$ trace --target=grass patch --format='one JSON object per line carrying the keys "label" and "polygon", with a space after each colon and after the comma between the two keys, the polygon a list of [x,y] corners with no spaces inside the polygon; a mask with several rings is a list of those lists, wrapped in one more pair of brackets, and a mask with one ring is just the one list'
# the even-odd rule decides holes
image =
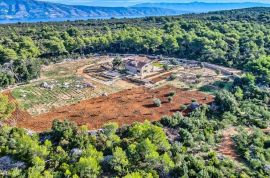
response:
{"label": "grass patch", "polygon": [[65,67],[58,66],[53,69],[46,71],[43,72],[43,75],[49,78],[56,78],[60,76],[63,76],[61,77],[66,76],[72,74],[71,72],[73,71],[69,71],[69,69]]}
{"label": "grass patch", "polygon": [[158,62],[154,62],[152,65],[159,68],[163,68],[164,64],[162,64]]}
{"label": "grass patch", "polygon": [[223,90],[221,89],[228,90],[232,87],[233,83],[232,81],[227,82],[221,81],[217,81],[212,84],[202,86],[198,88],[199,90],[200,91],[208,93],[213,94],[218,90]]}

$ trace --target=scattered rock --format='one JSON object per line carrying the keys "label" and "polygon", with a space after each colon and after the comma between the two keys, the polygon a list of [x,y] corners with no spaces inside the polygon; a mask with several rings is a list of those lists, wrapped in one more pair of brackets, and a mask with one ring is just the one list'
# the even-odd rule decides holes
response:
{"label": "scattered rock", "polygon": [[83,151],[81,149],[77,148],[73,148],[71,151],[72,156],[78,157],[81,156]]}
{"label": "scattered rock", "polygon": [[109,162],[113,157],[113,155],[108,155],[104,157],[103,162],[104,163],[109,163]]}
{"label": "scattered rock", "polygon": [[270,165],[266,165],[265,164],[264,169],[266,172],[270,171]]}
{"label": "scattered rock", "polygon": [[26,167],[25,163],[21,161],[17,161],[13,160],[10,156],[3,156],[5,157],[1,157],[0,160],[0,172],[2,171],[6,172],[4,171],[8,171],[12,169],[19,168],[17,169],[22,169],[26,168]]}
{"label": "scattered rock", "polygon": [[54,85],[51,85],[46,82],[44,82],[39,86],[43,88],[52,90],[54,87]]}
{"label": "scattered rock", "polygon": [[219,160],[224,160],[225,158],[225,156],[221,154],[217,154],[219,155],[217,156]]}
{"label": "scattered rock", "polygon": [[107,97],[109,95],[106,93],[104,93],[101,95]]}
{"label": "scattered rock", "polygon": [[96,88],[96,86],[91,83],[84,83],[84,85],[83,83],[84,87],[89,88]]}
{"label": "scattered rock", "polygon": [[200,107],[200,104],[196,103],[198,102],[193,102],[189,105],[188,109],[193,110],[191,111],[195,110]]}
{"label": "scattered rock", "polygon": [[63,85],[64,88],[69,88],[70,86],[71,85],[67,82],[66,81]]}
{"label": "scattered rock", "polygon": [[31,136],[35,134],[36,132],[29,129],[25,129],[26,133]]}

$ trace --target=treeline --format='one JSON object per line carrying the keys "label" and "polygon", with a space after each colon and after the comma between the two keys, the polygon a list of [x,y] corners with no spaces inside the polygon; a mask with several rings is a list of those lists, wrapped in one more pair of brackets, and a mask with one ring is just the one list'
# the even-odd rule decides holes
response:
{"label": "treeline", "polygon": [[[168,177],[236,177],[240,178],[259,177],[270,177],[269,164],[270,160],[269,151],[269,136],[259,131],[249,134],[241,129],[234,139],[241,157],[246,160],[248,164],[241,164],[223,156],[215,151],[222,140],[222,130],[232,125],[252,128],[256,127],[265,128],[270,124],[270,114],[268,107],[270,94],[254,85],[253,80],[247,76],[236,80],[229,90],[218,92],[212,105],[201,105],[186,116],[176,112],[173,116],[164,116],[159,122],[151,123],[135,123],[130,126],[118,128],[116,124],[107,124],[98,132],[89,132],[86,126],[79,127],[67,121],[62,122],[55,120],[50,131],[38,134],[28,133],[25,130],[6,126],[0,127],[0,160],[6,159],[4,163],[0,162],[0,175],[7,177],[27,177],[31,178],[42,177],[115,177],[137,178]],[[10,108],[5,114],[11,113]]]}
{"label": "treeline", "polygon": [[247,22],[245,21],[254,22],[254,21],[265,24],[267,23],[268,24],[270,23],[270,19],[269,8],[259,7],[255,7],[257,8],[249,8],[233,10],[221,11],[217,12],[213,12],[203,15],[205,16],[200,16],[206,19],[213,20],[224,21],[233,20],[242,21]]}
{"label": "treeline", "polygon": [[[248,10],[238,10],[221,12],[214,13],[228,20],[210,19],[206,16],[214,14],[188,16],[170,17],[152,17],[137,19],[125,19],[95,20],[71,22],[4,25],[0,26],[0,64],[3,65],[12,61],[20,61],[19,64],[15,62],[15,66],[0,71],[0,76],[6,81],[0,86],[7,86],[15,82],[27,81],[38,76],[38,65],[51,62],[56,62],[64,58],[82,56],[94,53],[128,53],[159,54],[209,62],[251,71],[249,63],[256,63],[259,58],[270,55],[270,30],[269,25],[258,22],[258,13],[269,15],[269,9],[265,7],[264,11],[256,12],[257,8]],[[248,21],[238,18],[241,13],[251,16],[255,18]],[[17,76],[19,73],[13,69],[18,67],[23,69],[27,72],[23,77]],[[269,66],[261,70],[269,72]],[[29,66],[36,66],[30,70]],[[269,84],[269,81],[263,84]]]}

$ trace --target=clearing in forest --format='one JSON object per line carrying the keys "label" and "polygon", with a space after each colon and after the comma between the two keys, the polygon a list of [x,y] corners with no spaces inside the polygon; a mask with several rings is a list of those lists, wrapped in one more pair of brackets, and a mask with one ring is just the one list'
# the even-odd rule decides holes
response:
{"label": "clearing in forest", "polygon": [[[193,100],[197,100],[200,104],[204,103],[208,103],[213,100],[213,96],[200,92],[183,90],[183,88],[195,90],[207,85],[213,85],[217,82],[221,83],[217,88],[224,83],[229,83],[231,77],[221,74],[217,74],[215,70],[203,67],[185,62],[173,65],[166,60],[161,61],[153,60],[154,69],[151,65],[145,65],[145,70],[149,72],[142,76],[139,74],[133,75],[114,68],[113,65],[114,56],[99,56],[73,61],[68,61],[52,65],[42,67],[41,78],[40,78],[25,85],[17,86],[8,93],[13,100],[20,104],[23,110],[17,109],[10,120],[19,127],[26,128],[36,131],[44,131],[50,128],[53,120],[58,119],[62,120],[67,119],[75,122],[80,125],[86,125],[91,129],[97,129],[109,122],[117,122],[120,126],[137,122],[142,122],[146,120],[152,121],[156,121],[165,115],[170,115],[180,110],[180,106],[184,104],[188,105]],[[161,107],[155,107],[152,101],[156,98],[160,99],[162,103]],[[173,90],[176,94],[169,103],[167,94]],[[167,64],[171,67],[167,70],[160,68],[163,64]],[[142,58],[138,56],[131,56],[133,60]],[[134,69],[129,67],[125,69]],[[150,66],[148,70],[147,66]]]}

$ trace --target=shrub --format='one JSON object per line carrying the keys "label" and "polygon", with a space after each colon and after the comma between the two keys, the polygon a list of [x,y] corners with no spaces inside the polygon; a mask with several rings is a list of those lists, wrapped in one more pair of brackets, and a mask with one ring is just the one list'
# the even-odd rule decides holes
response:
{"label": "shrub", "polygon": [[177,60],[178,59],[170,59],[170,63],[173,65],[178,65],[179,64]]}
{"label": "shrub", "polygon": [[172,103],[171,102],[173,101],[173,97],[171,96],[168,97],[168,102]]}
{"label": "shrub", "polygon": [[153,101],[153,102],[156,107],[160,107],[161,105],[161,100],[157,98],[156,97]]}
{"label": "shrub", "polygon": [[203,63],[200,63],[200,67],[203,68],[205,67]]}
{"label": "shrub", "polygon": [[182,114],[178,112],[176,113],[172,116],[170,117],[171,116],[166,116],[162,117],[160,122],[161,122],[162,125],[168,127],[172,128],[176,128],[181,122],[184,118]]}
{"label": "shrub", "polygon": [[176,95],[175,91],[171,91],[166,95],[169,96],[175,96]]}
{"label": "shrub", "polygon": [[192,99],[191,102],[197,102],[197,100],[196,99]]}
{"label": "shrub", "polygon": [[187,108],[187,106],[185,105],[181,105],[180,108],[180,110],[186,110]]}
{"label": "shrub", "polygon": [[203,76],[201,74],[197,74],[196,77],[198,79],[199,79]]}
{"label": "shrub", "polygon": [[170,81],[172,81],[176,79],[178,77],[174,74],[171,74],[169,78],[167,79]]}
{"label": "shrub", "polygon": [[217,75],[220,75],[221,74],[221,70],[219,69],[218,69],[215,71]]}
{"label": "shrub", "polygon": [[219,110],[220,112],[224,112],[229,111],[235,113],[237,109],[239,106],[239,104],[236,99],[234,95],[231,93],[225,90],[223,90],[221,91],[216,94],[215,101],[216,105],[219,106]]}
{"label": "shrub", "polygon": [[163,67],[164,70],[166,71],[170,70],[170,68],[168,64],[164,64]]}

